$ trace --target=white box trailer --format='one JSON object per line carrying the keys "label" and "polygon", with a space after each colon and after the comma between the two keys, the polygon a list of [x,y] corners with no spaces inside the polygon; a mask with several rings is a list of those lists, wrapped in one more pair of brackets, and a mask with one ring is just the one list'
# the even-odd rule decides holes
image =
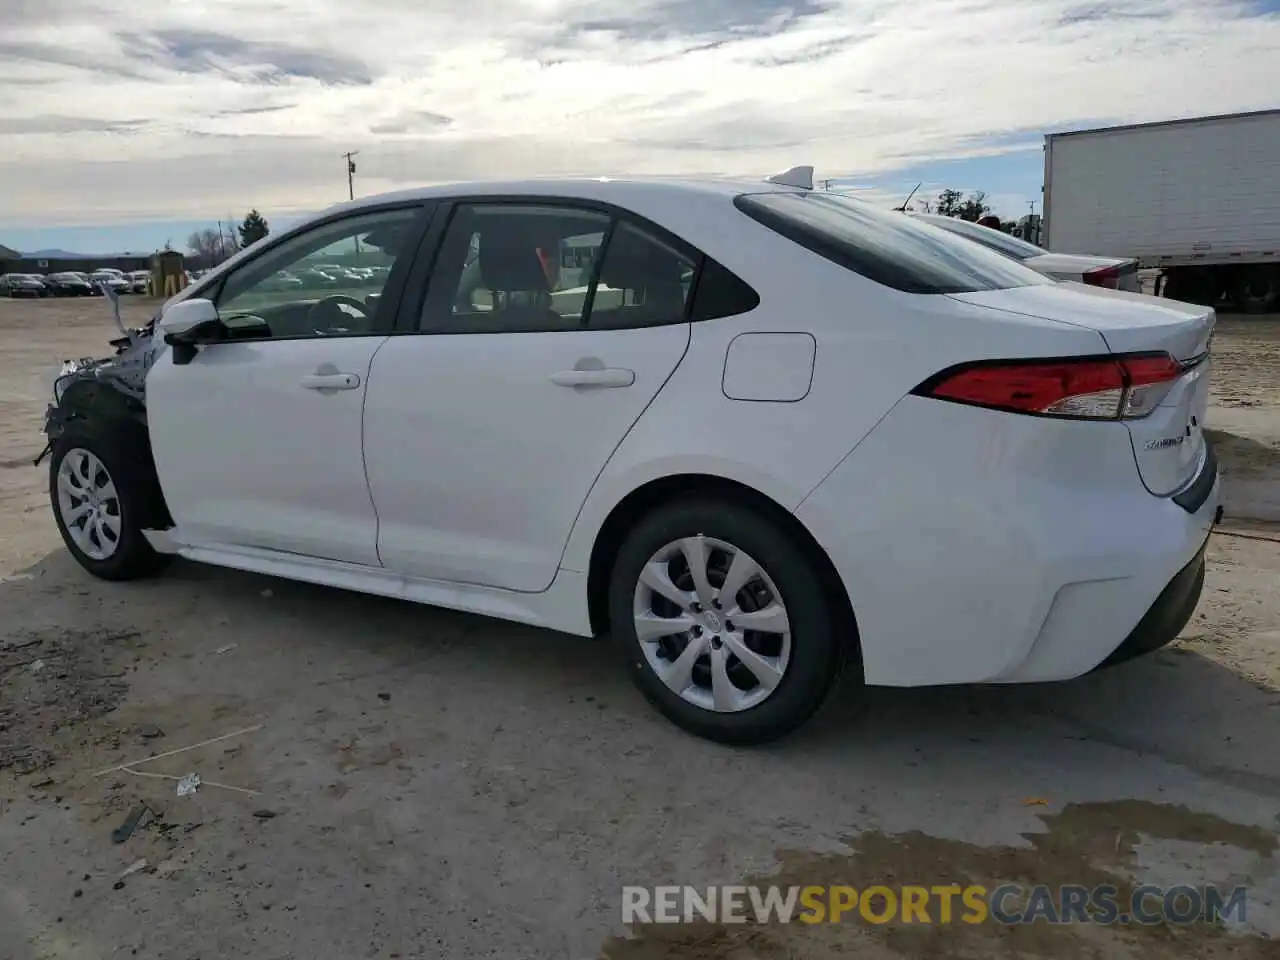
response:
{"label": "white box trailer", "polygon": [[1145,268],[1160,268],[1164,295],[1214,307],[1223,301],[1252,312],[1280,308],[1280,110],[1266,111],[1046,134],[1042,242],[1052,252],[1137,257]]}

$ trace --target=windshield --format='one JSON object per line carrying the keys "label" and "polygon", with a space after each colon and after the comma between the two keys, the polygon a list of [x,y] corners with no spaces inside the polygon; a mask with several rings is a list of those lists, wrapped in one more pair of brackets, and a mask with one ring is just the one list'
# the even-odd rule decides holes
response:
{"label": "windshield", "polygon": [[916,215],[916,219],[936,226],[981,244],[997,252],[1021,261],[1045,254],[1045,250],[1028,242],[1001,231],[957,218],[932,215]]}
{"label": "windshield", "polygon": [[923,294],[965,293],[1053,283],[1042,275],[990,250],[898,212],[881,210],[860,199],[823,191],[742,194],[734,200],[740,210],[776,232],[822,256],[878,283],[904,292]]}

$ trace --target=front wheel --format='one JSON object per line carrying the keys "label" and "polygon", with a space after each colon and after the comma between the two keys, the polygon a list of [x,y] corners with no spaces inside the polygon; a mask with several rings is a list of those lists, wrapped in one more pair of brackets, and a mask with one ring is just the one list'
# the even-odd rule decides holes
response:
{"label": "front wheel", "polygon": [[659,509],[643,518],[622,544],[612,572],[609,597],[612,632],[641,691],[667,717],[691,733],[726,744],[764,743],[793,731],[813,715],[825,698],[840,668],[840,649],[831,604],[813,563],[791,535],[764,514],[732,502],[694,498]]}
{"label": "front wheel", "polygon": [[55,442],[50,463],[50,497],[57,525],[66,546],[76,560],[92,574],[106,580],[127,580],[145,576],[159,570],[169,558],[155,552],[141,531],[156,526],[159,494],[152,467],[138,440],[123,429],[99,434],[87,431],[69,432]]}

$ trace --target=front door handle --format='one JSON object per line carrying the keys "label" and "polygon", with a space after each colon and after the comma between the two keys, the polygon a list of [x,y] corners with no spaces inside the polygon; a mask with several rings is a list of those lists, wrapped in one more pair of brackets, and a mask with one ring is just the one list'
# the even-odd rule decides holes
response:
{"label": "front door handle", "polygon": [[601,368],[599,369],[576,369],[560,371],[551,376],[552,383],[562,386],[580,388],[617,388],[631,386],[635,381],[635,374],[632,370],[617,368]]}
{"label": "front door handle", "polygon": [[318,373],[302,377],[301,384],[304,388],[320,391],[337,390],[350,390],[358,388],[361,381],[358,375],[350,373]]}

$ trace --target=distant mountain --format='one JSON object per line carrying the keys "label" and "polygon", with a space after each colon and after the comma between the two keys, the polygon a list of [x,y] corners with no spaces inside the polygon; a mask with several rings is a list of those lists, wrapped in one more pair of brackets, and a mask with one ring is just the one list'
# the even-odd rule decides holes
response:
{"label": "distant mountain", "polygon": [[91,254],[77,253],[54,248],[21,253],[23,257],[38,259],[75,259],[80,260],[111,259],[123,257],[150,256],[150,252],[138,251],[121,251],[105,253],[95,253]]}
{"label": "distant mountain", "polygon": [[25,251],[21,254],[26,258],[43,259],[87,259],[92,258],[88,255],[71,252],[59,249],[44,249],[35,251]]}

